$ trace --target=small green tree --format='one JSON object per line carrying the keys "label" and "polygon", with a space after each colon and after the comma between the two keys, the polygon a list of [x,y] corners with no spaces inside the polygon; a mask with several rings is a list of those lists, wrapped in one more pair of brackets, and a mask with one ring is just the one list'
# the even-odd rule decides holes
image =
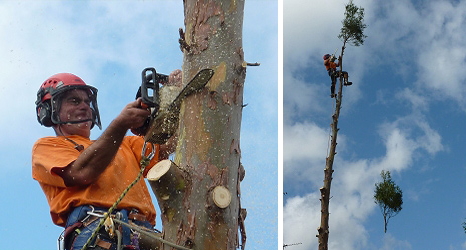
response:
{"label": "small green tree", "polygon": [[383,181],[375,184],[375,193],[374,195],[375,203],[379,205],[384,218],[384,231],[386,234],[389,219],[393,217],[399,213],[402,209],[403,200],[402,197],[402,191],[399,186],[396,185],[391,178],[390,172],[382,170],[381,175]]}

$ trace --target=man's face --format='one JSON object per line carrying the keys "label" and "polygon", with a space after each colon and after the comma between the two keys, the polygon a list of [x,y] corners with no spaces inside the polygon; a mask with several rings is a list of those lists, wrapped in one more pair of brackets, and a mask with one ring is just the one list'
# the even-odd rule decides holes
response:
{"label": "man's face", "polygon": [[[59,117],[60,121],[65,122],[73,122],[87,120],[92,119],[92,110],[90,106],[90,99],[87,92],[81,89],[75,89],[64,93],[61,102],[61,106],[59,112]],[[85,137],[90,137],[90,129],[93,121],[87,121],[82,123],[72,124],[67,124],[59,125],[61,131],[65,136],[70,135],[79,135]]]}

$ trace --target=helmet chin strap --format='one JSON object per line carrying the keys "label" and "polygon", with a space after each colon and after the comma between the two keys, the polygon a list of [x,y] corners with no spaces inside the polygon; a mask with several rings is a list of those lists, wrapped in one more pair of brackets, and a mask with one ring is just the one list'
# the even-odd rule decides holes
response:
{"label": "helmet chin strap", "polygon": [[58,122],[55,124],[60,125],[69,125],[82,123],[91,121],[92,123],[93,119],[84,119],[86,120],[70,121],[62,122]]}

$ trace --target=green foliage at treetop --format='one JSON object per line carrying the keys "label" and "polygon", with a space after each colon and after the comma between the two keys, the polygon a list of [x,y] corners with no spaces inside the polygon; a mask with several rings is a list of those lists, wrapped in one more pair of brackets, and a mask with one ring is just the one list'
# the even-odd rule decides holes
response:
{"label": "green foliage at treetop", "polygon": [[344,7],[346,8],[345,13],[345,17],[342,22],[343,26],[340,33],[338,37],[345,43],[349,42],[351,45],[358,46],[362,45],[364,42],[364,40],[367,36],[364,35],[364,29],[368,26],[364,22],[364,8],[358,7],[354,4],[352,0]]}

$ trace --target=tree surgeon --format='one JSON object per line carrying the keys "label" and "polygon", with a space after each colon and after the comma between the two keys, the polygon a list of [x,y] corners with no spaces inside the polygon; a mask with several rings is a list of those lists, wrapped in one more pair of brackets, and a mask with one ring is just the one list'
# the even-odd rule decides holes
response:
{"label": "tree surgeon", "polygon": [[[141,127],[150,115],[150,111],[141,107],[141,98],[126,105],[118,116],[114,119],[97,140],[90,140],[90,130],[95,126],[102,128],[97,103],[97,89],[87,84],[78,76],[68,73],[61,73],[52,76],[43,82],[38,91],[36,105],[37,119],[41,125],[53,128],[56,136],[40,138],[34,145],[32,152],[32,177],[38,181],[47,198],[53,223],[65,228],[61,249],[81,249],[91,237],[101,217],[118,198],[122,192],[140,172],[140,162],[145,145],[142,136],[126,136],[127,131]],[[149,231],[154,229],[156,212],[144,181],[138,181],[128,192],[126,196],[119,202],[112,215],[128,223],[146,227]],[[116,224],[109,224],[97,232],[97,236],[91,240],[88,249],[150,249],[141,242],[139,247],[139,235],[127,227]],[[170,140],[167,144],[154,146],[156,150],[155,156],[148,165],[146,173],[158,160],[167,158],[174,148],[174,140]],[[170,80],[181,79],[175,75],[181,73],[177,71],[170,75]]]}
{"label": "tree surgeon", "polygon": [[[336,83],[337,79],[339,76],[340,72],[336,68],[340,66],[340,62],[341,58],[340,57],[337,63],[335,63],[336,58],[334,55],[326,54],[323,57],[324,62],[324,66],[325,66],[331,79],[331,98],[332,98],[336,97],[335,90]],[[344,85],[347,86],[352,85],[352,82],[348,82],[348,73],[344,71],[342,71],[344,81]]]}

